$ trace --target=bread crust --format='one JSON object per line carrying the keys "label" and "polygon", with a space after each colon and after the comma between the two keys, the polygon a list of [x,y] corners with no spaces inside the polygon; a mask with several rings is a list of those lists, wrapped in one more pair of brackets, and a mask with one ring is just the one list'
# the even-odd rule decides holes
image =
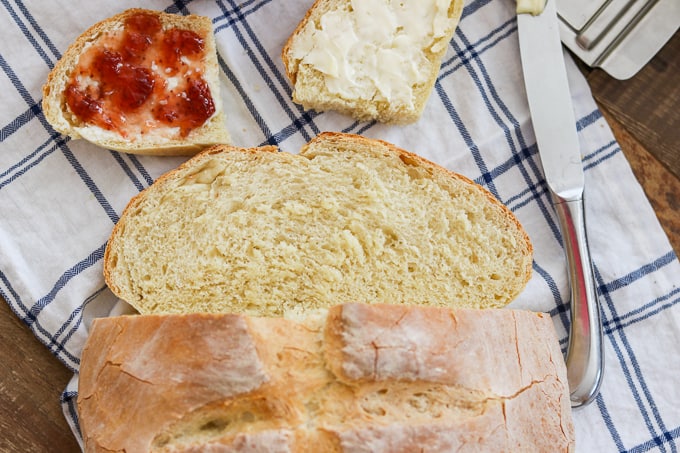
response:
{"label": "bread crust", "polygon": [[211,23],[208,18],[196,15],[183,16],[139,8],[132,8],[94,24],[81,34],[68,48],[49,74],[43,87],[42,109],[48,122],[59,132],[75,139],[85,138],[79,129],[86,127],[92,130],[101,129],[93,125],[79,126],[66,105],[64,93],[72,72],[77,66],[80,57],[90,45],[96,44],[98,38],[107,32],[122,26],[126,18],[139,13],[152,14],[159,18],[164,28],[176,27],[196,32],[204,38],[204,49],[205,79],[208,84],[215,106],[215,114],[201,126],[190,132],[188,137],[150,141],[141,139],[133,141],[121,137],[117,139],[96,139],[90,134],[87,139],[97,145],[111,149],[128,153],[154,155],[192,155],[209,146],[229,142],[230,137],[225,125],[225,118],[221,103],[215,42]]}
{"label": "bread crust", "polygon": [[289,56],[293,42],[296,36],[298,36],[311,19],[313,14],[317,14],[320,9],[322,4],[327,3],[327,0],[315,0],[311,7],[307,10],[305,14],[284,44],[281,53],[281,57],[284,64],[284,71],[294,87],[296,82],[297,66]]}
{"label": "bread crust", "polygon": [[[412,451],[424,447],[433,452],[464,451],[506,451],[567,452],[573,450],[574,438],[564,364],[552,323],[548,315],[512,310],[451,310],[431,307],[347,304],[300,322],[226,314],[132,316],[96,319],[82,356],[78,403],[81,427],[87,452],[110,451],[241,451],[334,452],[381,452]],[[376,365],[368,364],[366,375],[357,379],[341,371],[356,364],[352,356],[369,352],[374,355]],[[423,367],[416,377],[407,370],[411,365],[391,361],[398,351],[412,352]],[[441,360],[435,369],[429,368],[448,343],[446,354],[463,360]],[[488,318],[495,319],[494,330],[487,330]]]}
{"label": "bread crust", "polygon": [[[297,155],[280,152],[274,147],[244,148],[229,146],[217,146],[206,150],[161,177],[150,187],[133,198],[123,212],[108,241],[104,256],[104,277],[111,290],[142,313],[201,311],[242,312],[243,308],[233,305],[226,299],[217,300],[213,297],[194,296],[195,301],[188,301],[171,309],[165,302],[168,297],[178,301],[178,295],[171,296],[162,289],[154,296],[135,290],[141,282],[130,277],[129,271],[142,271],[142,264],[135,264],[136,257],[124,264],[117,257],[123,256],[122,247],[126,247],[128,229],[140,211],[156,213],[158,202],[184,182],[203,177],[201,172],[203,167],[210,166],[214,159],[219,164],[223,158],[228,162],[244,161],[243,172],[249,165],[256,166],[267,154],[272,156],[266,160],[284,170],[288,164],[294,166],[302,162],[312,162],[320,153],[339,154],[345,152],[378,159],[394,160],[404,167],[403,172],[418,172],[453,195],[457,189],[463,189],[480,197],[479,203],[495,217],[500,241],[508,241],[517,250],[513,256],[513,266],[517,266],[516,275],[503,280],[503,290],[512,294],[500,297],[494,295],[492,286],[481,285],[470,300],[460,300],[436,290],[441,305],[490,307],[506,305],[522,290],[532,275],[532,246],[529,237],[511,211],[486,190],[469,179],[437,165],[417,155],[380,140],[369,139],[358,135],[327,132],[321,134],[307,144]],[[297,306],[301,312],[307,311],[312,303],[324,308],[333,303],[350,302],[349,297],[372,298],[354,290],[339,300],[332,292],[309,299],[301,299]],[[279,304],[279,297],[266,292],[258,296],[270,298],[265,307],[255,307],[253,314],[297,316]],[[307,280],[316,278],[317,266],[308,266],[298,270],[299,284],[304,286]],[[224,274],[216,273],[214,284],[235,279],[225,267]],[[406,303],[398,298],[400,291],[384,295],[383,302]],[[285,292],[280,297],[292,300],[301,295]],[[423,290],[418,299],[432,299],[428,291]],[[213,185],[216,200],[221,198],[218,193],[229,195]],[[312,183],[306,191],[315,192],[323,189]],[[213,245],[219,246],[221,239],[210,239]],[[314,292],[315,283],[309,283],[305,287]],[[208,211],[216,212],[217,207],[205,205]],[[181,258],[191,263],[194,258],[188,255]],[[196,281],[185,280],[188,285],[197,285]],[[245,255],[238,254],[237,259],[248,259]],[[370,285],[379,285],[379,280],[372,280]],[[219,224],[214,224],[210,229],[219,230]],[[292,244],[295,239],[295,233],[290,232]],[[235,293],[228,291],[229,297],[237,297]],[[306,230],[312,225],[298,227]]]}

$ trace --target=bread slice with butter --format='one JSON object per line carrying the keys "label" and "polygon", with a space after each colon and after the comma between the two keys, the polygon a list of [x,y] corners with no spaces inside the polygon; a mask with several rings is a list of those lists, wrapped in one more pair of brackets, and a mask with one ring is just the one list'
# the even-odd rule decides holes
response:
{"label": "bread slice with butter", "polygon": [[385,123],[404,124],[414,122],[421,116],[440,69],[442,59],[460,18],[463,7],[463,0],[360,0],[317,0],[291,35],[282,51],[282,57],[287,75],[293,86],[292,100],[307,109],[319,111],[335,110],[363,121],[374,120]]}
{"label": "bread slice with butter", "polygon": [[117,296],[143,313],[229,312],[265,316],[302,316],[334,304],[361,301],[397,304],[424,304],[448,307],[503,307],[515,298],[528,282],[532,267],[532,248],[529,238],[513,214],[485,189],[462,176],[388,143],[351,134],[323,133],[306,145],[298,155],[278,151],[275,146],[247,149],[216,145],[189,160],[132,199],[111,234],[104,256],[104,272],[107,284]]}
{"label": "bread slice with butter", "polygon": [[94,25],[84,32],[66,51],[50,73],[43,89],[42,107],[47,120],[58,131],[75,139],[82,138],[102,147],[130,153],[160,155],[191,155],[210,145],[229,142],[220,94],[216,51],[211,21],[206,17],[194,15],[184,16],[143,9],[130,9]]}

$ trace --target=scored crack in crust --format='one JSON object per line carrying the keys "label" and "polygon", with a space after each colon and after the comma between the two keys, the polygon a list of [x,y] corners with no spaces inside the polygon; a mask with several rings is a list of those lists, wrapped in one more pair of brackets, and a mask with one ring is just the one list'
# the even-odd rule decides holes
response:
{"label": "scored crack in crust", "polygon": [[78,402],[86,451],[206,451],[222,448],[245,452],[257,446],[268,451],[380,452],[413,451],[427,445],[430,451],[573,452],[574,438],[564,363],[550,316],[526,311],[449,309],[410,306],[347,304],[315,314],[300,322],[276,318],[255,318],[230,314],[219,315],[201,314],[133,316],[96,320],[83,354]]}

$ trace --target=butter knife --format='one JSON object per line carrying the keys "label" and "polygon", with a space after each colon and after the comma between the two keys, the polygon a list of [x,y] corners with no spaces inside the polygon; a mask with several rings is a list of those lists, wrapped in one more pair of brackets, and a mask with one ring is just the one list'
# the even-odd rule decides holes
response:
{"label": "butter knife", "polygon": [[552,202],[559,220],[566,257],[571,290],[571,321],[566,359],[568,380],[572,407],[579,407],[590,403],[598,394],[602,379],[604,364],[603,339],[600,309],[586,234],[584,208],[584,173],[559,33],[556,9],[556,0],[548,0],[540,14],[524,13],[518,8],[518,33],[524,79],[532,121],[545,178],[551,193]]}

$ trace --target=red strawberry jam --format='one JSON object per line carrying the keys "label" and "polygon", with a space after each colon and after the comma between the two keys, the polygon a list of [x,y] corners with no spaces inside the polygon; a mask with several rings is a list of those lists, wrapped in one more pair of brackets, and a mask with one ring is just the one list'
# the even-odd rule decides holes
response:
{"label": "red strawberry jam", "polygon": [[192,31],[172,29],[164,34],[161,47],[161,53],[162,57],[161,61],[163,65],[172,70],[171,75],[178,71],[183,64],[181,57],[200,56],[203,50],[204,44],[202,39]]}
{"label": "red strawberry jam", "polygon": [[159,18],[152,14],[140,12],[130,16],[125,20],[123,29],[108,33],[82,54],[65,92],[67,104],[72,113],[84,123],[96,125],[104,129],[115,131],[124,137],[139,133],[143,134],[154,128],[163,127],[176,128],[178,137],[185,137],[214,114],[215,108],[209,87],[202,75],[204,68],[202,57],[204,49],[204,39],[193,31],[174,28],[163,30]]}

